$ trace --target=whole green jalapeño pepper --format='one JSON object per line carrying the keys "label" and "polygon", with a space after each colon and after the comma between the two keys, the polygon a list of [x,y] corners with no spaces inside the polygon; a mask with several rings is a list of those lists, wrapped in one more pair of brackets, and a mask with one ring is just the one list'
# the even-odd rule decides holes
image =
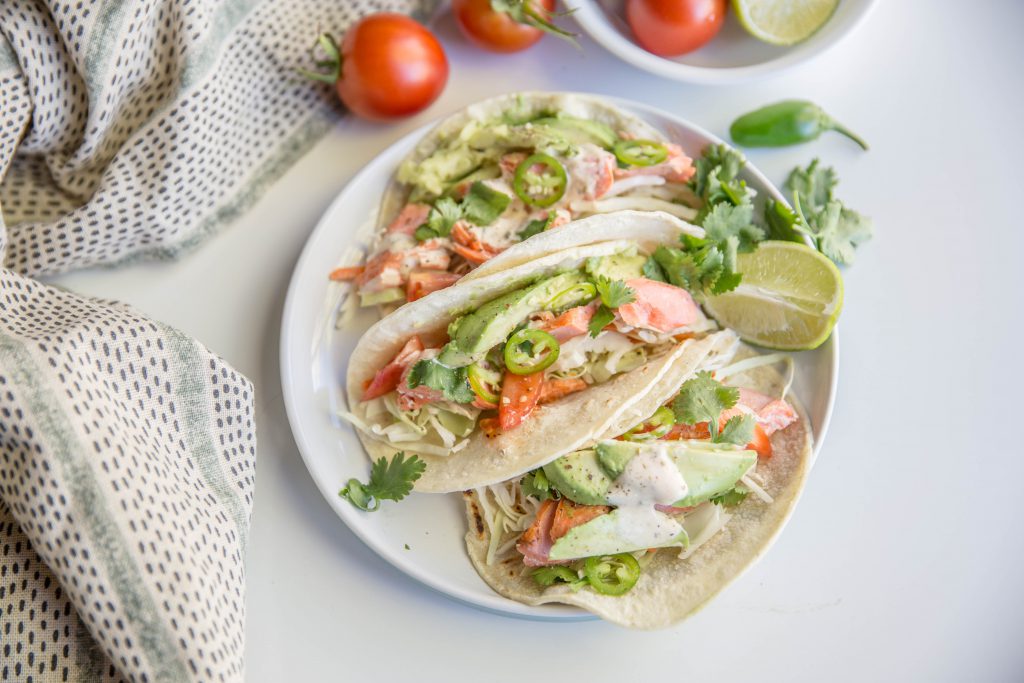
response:
{"label": "whole green jalape\u00f1o pepper", "polygon": [[865,150],[869,147],[864,140],[843,126],[812,102],[800,100],[788,100],[766,106],[741,116],[733,122],[730,128],[730,135],[737,144],[746,147],[781,147],[809,141],[816,139],[825,131],[834,130],[849,138]]}

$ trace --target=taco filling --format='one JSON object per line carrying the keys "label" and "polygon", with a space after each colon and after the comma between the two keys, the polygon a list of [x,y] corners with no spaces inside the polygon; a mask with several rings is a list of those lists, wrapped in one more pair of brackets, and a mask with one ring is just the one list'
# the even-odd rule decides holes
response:
{"label": "taco filling", "polygon": [[363,433],[399,448],[443,456],[459,451],[477,429],[490,437],[517,429],[541,407],[638,368],[673,349],[686,339],[702,337],[716,328],[685,289],[642,276],[647,257],[628,245],[623,251],[587,259],[580,267],[543,278],[486,302],[453,320],[441,340],[411,335],[399,352],[363,385],[360,416],[345,414]]}
{"label": "taco filling", "polygon": [[664,211],[683,219],[694,220],[699,202],[687,185],[697,170],[679,145],[657,140],[639,139],[630,130],[617,130],[609,123],[553,111],[537,111],[521,116],[512,108],[493,118],[470,121],[459,134],[445,140],[426,157],[402,163],[396,179],[409,188],[408,200],[382,234],[363,266],[338,268],[331,279],[354,281],[364,306],[411,301],[453,284],[459,277],[517,243],[539,233],[558,228],[581,216],[627,209]]}
{"label": "taco filling", "polygon": [[[773,503],[756,471],[758,463],[772,457],[771,435],[799,421],[798,413],[787,401],[746,388],[724,386],[705,371],[684,382],[677,396],[656,411],[652,417],[615,439],[598,441],[593,447],[565,455],[515,480],[476,491],[469,500],[479,502],[479,528],[487,528],[487,551],[483,560],[489,567],[499,563],[514,574],[529,575],[539,590],[560,584],[572,592],[583,590],[611,596],[625,595],[632,589],[655,554],[673,547],[683,561],[727,526],[732,516],[730,510],[752,494],[764,504]],[[741,361],[718,372],[728,374],[747,361]],[[717,424],[714,437],[708,425]]]}

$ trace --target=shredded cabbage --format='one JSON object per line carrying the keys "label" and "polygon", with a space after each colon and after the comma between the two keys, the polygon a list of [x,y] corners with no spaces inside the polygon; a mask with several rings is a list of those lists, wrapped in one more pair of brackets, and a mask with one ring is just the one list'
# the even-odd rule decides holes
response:
{"label": "shredded cabbage", "polygon": [[687,559],[700,547],[726,526],[732,515],[726,512],[717,504],[705,502],[686,514],[682,522],[684,528],[689,536],[690,542],[678,555],[679,559]]}

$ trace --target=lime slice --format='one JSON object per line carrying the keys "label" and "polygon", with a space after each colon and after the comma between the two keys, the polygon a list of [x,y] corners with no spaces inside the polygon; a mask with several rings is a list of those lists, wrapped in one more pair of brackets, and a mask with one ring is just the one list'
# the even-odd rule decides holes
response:
{"label": "lime slice", "polygon": [[741,24],[750,34],[763,41],[774,45],[789,46],[806,40],[830,19],[840,0],[732,0],[732,6]]}
{"label": "lime slice", "polygon": [[725,294],[709,298],[705,303],[707,310],[722,326],[734,329],[745,341],[771,348],[785,350],[806,350],[816,348],[827,339],[841,312],[843,296],[843,286],[840,272],[830,260],[814,249],[799,243],[780,241],[765,241],[752,253],[738,255],[737,268],[742,275],[741,284],[734,290]]}

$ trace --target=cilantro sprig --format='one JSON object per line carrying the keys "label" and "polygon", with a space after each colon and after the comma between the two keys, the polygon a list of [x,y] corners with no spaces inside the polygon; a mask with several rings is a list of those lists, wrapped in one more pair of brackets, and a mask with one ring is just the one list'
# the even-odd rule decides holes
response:
{"label": "cilantro sprig", "polygon": [[810,237],[814,245],[819,251],[839,265],[852,264],[857,246],[871,238],[873,234],[873,225],[870,219],[847,207],[836,197],[834,190],[839,181],[832,167],[819,167],[819,160],[815,159],[805,168],[795,168],[790,174],[785,185],[793,197],[793,211],[780,202],[770,200],[765,207],[765,216],[771,238],[803,242],[803,235]]}
{"label": "cilantro sprig", "polygon": [[418,361],[413,367],[408,376],[407,383],[410,390],[422,385],[440,391],[446,399],[455,403],[471,403],[477,396],[470,386],[468,378],[468,372],[467,367],[451,368],[432,358]]}
{"label": "cilantro sprig", "polygon": [[383,500],[399,501],[406,497],[412,490],[414,482],[420,478],[425,470],[427,464],[414,455],[406,459],[405,453],[400,451],[389,461],[386,457],[381,457],[373,463],[369,480],[366,485],[354,478],[350,479],[344,488],[339,491],[339,495],[347,500],[359,509],[370,512],[378,510]]}
{"label": "cilantro sprig", "polygon": [[553,497],[552,488],[542,468],[538,468],[525,475],[521,481],[521,487],[524,495],[533,497],[541,500],[545,500]]}
{"label": "cilantro sprig", "polygon": [[699,298],[729,292],[740,284],[741,276],[736,270],[737,253],[751,252],[767,236],[765,230],[754,224],[752,199],[755,194],[738,175],[746,161],[741,154],[723,144],[709,146],[695,163],[696,172],[688,185],[703,200],[703,207],[695,220],[705,231],[705,238],[684,235],[678,248],[660,246],[644,266],[644,276],[685,288]]}
{"label": "cilantro sprig", "polygon": [[734,407],[739,399],[739,389],[732,387],[728,387],[715,380],[710,372],[704,371],[684,383],[672,404],[672,409],[675,414],[677,423],[692,425],[707,422],[712,442],[746,445],[753,437],[756,421],[753,415],[739,415],[731,417],[719,431],[718,426],[721,413]]}
{"label": "cilantro sprig", "polygon": [[415,238],[420,241],[441,237],[447,237],[458,220],[465,219],[477,226],[487,226],[503,213],[511,201],[511,197],[486,185],[481,181],[475,181],[460,203],[450,197],[442,197],[436,201],[427,216],[425,223],[419,226],[414,233]]}
{"label": "cilantro sprig", "polygon": [[591,337],[597,337],[603,329],[606,326],[614,320],[614,313],[612,309],[628,304],[636,300],[636,292],[621,280],[612,280],[604,276],[598,276],[596,283],[596,287],[601,303],[588,325],[588,329]]}

